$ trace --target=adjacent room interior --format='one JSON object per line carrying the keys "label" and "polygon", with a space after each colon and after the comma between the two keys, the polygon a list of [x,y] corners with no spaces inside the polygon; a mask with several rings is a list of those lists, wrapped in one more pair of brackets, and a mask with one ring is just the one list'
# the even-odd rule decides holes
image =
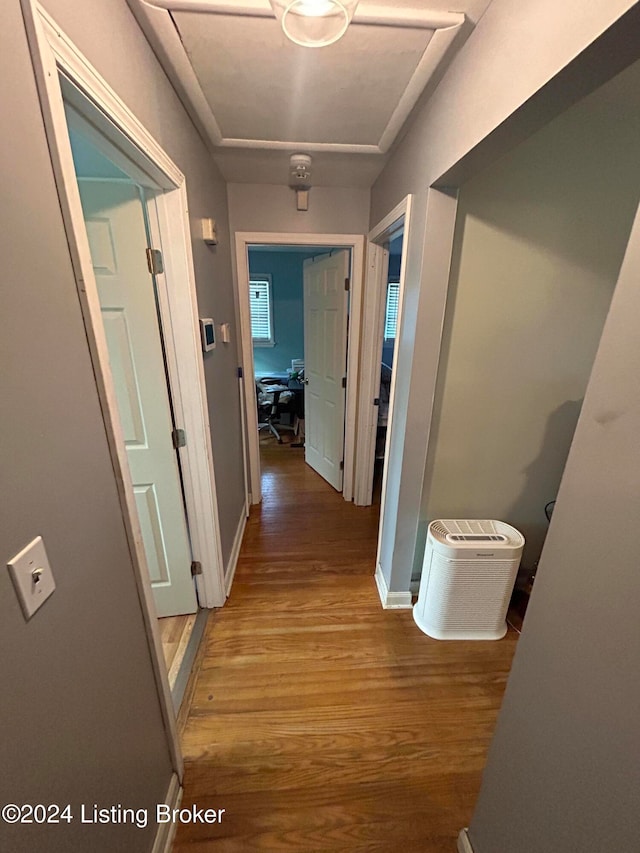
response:
{"label": "adjacent room interior", "polygon": [[351,275],[351,252],[344,248],[267,245],[248,247],[249,280],[249,300],[253,361],[261,453],[275,444],[280,445],[288,452],[293,451],[338,491],[342,491],[344,464],[345,421],[347,386],[347,356],[349,313],[349,282]]}
{"label": "adjacent room interior", "polygon": [[249,249],[249,289],[254,365],[258,402],[261,449],[274,442],[303,450],[304,446],[304,321],[303,266],[305,260],[325,253],[321,247],[256,246]]}

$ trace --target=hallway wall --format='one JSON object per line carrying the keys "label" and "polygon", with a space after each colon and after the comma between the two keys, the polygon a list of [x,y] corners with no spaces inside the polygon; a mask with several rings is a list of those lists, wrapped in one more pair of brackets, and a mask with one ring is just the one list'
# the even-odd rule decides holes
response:
{"label": "hallway wall", "polygon": [[309,233],[360,234],[367,233],[369,220],[370,191],[358,188],[312,187],[309,196],[309,211],[296,211],[296,193],[286,185],[229,183],[228,187],[229,211],[232,231],[251,231]]}
{"label": "hallway wall", "polygon": [[479,800],[469,829],[474,853],[574,853],[600,853],[633,847],[640,831],[640,763],[638,759],[638,714],[640,687],[637,670],[640,659],[638,541],[634,520],[640,516],[638,435],[640,431],[640,396],[637,392],[640,345],[637,322],[640,315],[640,214],[639,210],[601,341],[562,483],[484,774]]}
{"label": "hallway wall", "polygon": [[526,538],[522,570],[531,570],[539,557],[548,526],[544,513],[545,503],[555,499],[640,195],[640,65],[639,61],[461,187],[455,243],[434,418],[432,448],[423,494],[421,534],[426,540],[427,522],[435,518],[499,518],[516,526]]}

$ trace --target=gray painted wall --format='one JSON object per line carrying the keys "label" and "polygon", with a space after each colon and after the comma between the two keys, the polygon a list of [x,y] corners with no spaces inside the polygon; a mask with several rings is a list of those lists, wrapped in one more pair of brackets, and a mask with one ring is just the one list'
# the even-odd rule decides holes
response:
{"label": "gray painted wall", "polygon": [[234,231],[357,234],[368,233],[370,191],[357,188],[312,187],[309,196],[309,210],[304,212],[296,211],[296,193],[287,186],[260,184],[239,184],[229,183],[228,189],[230,220]]}
{"label": "gray painted wall", "polygon": [[471,839],[475,853],[595,853],[636,848],[640,827],[640,777],[638,715],[640,705],[638,603],[640,599],[637,523],[640,512],[640,456],[637,449],[640,430],[640,396],[637,392],[640,363],[640,290],[640,219],[638,215],[601,340],[561,487],[484,775],[479,799],[471,825]]}
{"label": "gray painted wall", "polygon": [[640,194],[640,65],[639,61],[461,188],[457,229],[435,412],[432,452],[423,495],[422,536],[432,518],[469,517],[501,518],[523,531],[526,541],[522,568],[531,569],[540,555],[547,529],[543,506],[555,498]]}
{"label": "gray painted wall", "polygon": [[517,111],[527,100],[628,10],[637,5],[636,0],[592,0],[585,9],[584,0],[565,0],[561,5],[553,0],[533,0],[525,4],[518,0],[493,0],[471,36],[454,60],[431,98],[412,118],[410,126],[372,189],[371,225],[375,224],[407,194],[430,185]]}
{"label": "gray painted wall", "polygon": [[[388,516],[381,545],[382,569],[391,591],[408,591],[414,562],[419,559],[418,530],[427,447],[431,424],[430,407],[435,395],[439,345],[449,270],[441,255],[449,234],[444,219],[452,220],[453,207],[426,189],[502,124],[629,9],[637,5],[633,0],[596,0],[585,7],[581,0],[568,0],[560,5],[553,0],[534,0],[524,5],[518,0],[493,0],[465,45],[452,62],[431,99],[415,111],[412,122],[374,186],[371,195],[371,226],[377,224],[407,193],[414,193],[408,251],[405,303],[408,307],[398,341],[396,399],[398,403],[390,442],[389,471],[395,471],[387,490]],[[534,132],[546,119],[548,105],[537,104],[536,111],[527,111],[522,123],[514,128],[514,138]],[[508,150],[509,139],[497,137],[493,157]],[[556,93],[550,109],[558,107],[563,93]]]}
{"label": "gray painted wall", "polygon": [[[25,623],[6,568],[0,571],[0,669],[3,679],[0,702],[2,724],[0,802],[72,804],[76,817],[72,824],[55,827],[0,824],[0,849],[17,853],[91,850],[100,853],[150,850],[155,827],[81,825],[78,804],[123,804],[147,809],[164,798],[171,775],[170,759],[132,567],[44,131],[18,0],[3,6],[5,33],[0,59],[2,78],[12,82],[0,90],[0,111],[13,119],[0,138],[0,171],[3,186],[0,243],[3,262],[0,348],[2,487],[0,491],[0,547],[4,564],[38,533],[44,538],[57,584],[54,594],[30,622]],[[120,40],[111,38],[110,49],[115,50]]]}
{"label": "gray painted wall", "polygon": [[[229,227],[225,184],[204,143],[195,129],[124,0],[89,0],[80,4],[72,0],[45,0],[43,5],[170,156],[186,176],[199,309],[201,316],[214,318],[216,324],[228,322],[232,325],[232,344],[221,344],[204,356],[205,378],[207,386],[214,461],[216,470],[223,556],[227,564],[244,503],[240,417],[235,339],[236,321],[231,271]],[[202,242],[199,220],[205,217],[216,218],[219,244],[210,249]]]}

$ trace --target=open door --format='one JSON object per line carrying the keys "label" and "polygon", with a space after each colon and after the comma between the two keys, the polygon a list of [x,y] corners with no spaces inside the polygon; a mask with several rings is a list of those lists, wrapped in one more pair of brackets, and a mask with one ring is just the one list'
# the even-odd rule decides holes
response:
{"label": "open door", "polygon": [[342,491],[343,484],[345,398],[346,394],[347,306],[348,293],[345,284],[349,277],[350,255],[349,250],[340,250],[306,260],[304,264],[305,405],[305,461],[338,491]]}
{"label": "open door", "polygon": [[79,187],[97,286],[117,401],[153,592],[158,617],[196,613],[197,603],[191,568],[191,555],[177,457],[172,440],[173,425],[152,276],[148,270],[146,256],[147,241],[143,208],[137,185],[123,181],[78,179]]}

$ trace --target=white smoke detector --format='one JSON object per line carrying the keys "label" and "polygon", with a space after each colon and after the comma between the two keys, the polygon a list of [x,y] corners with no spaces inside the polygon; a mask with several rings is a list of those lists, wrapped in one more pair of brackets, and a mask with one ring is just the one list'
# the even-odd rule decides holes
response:
{"label": "white smoke detector", "polygon": [[289,184],[291,188],[304,190],[310,188],[311,184],[311,173],[312,157],[306,154],[293,154],[290,158],[290,175]]}

